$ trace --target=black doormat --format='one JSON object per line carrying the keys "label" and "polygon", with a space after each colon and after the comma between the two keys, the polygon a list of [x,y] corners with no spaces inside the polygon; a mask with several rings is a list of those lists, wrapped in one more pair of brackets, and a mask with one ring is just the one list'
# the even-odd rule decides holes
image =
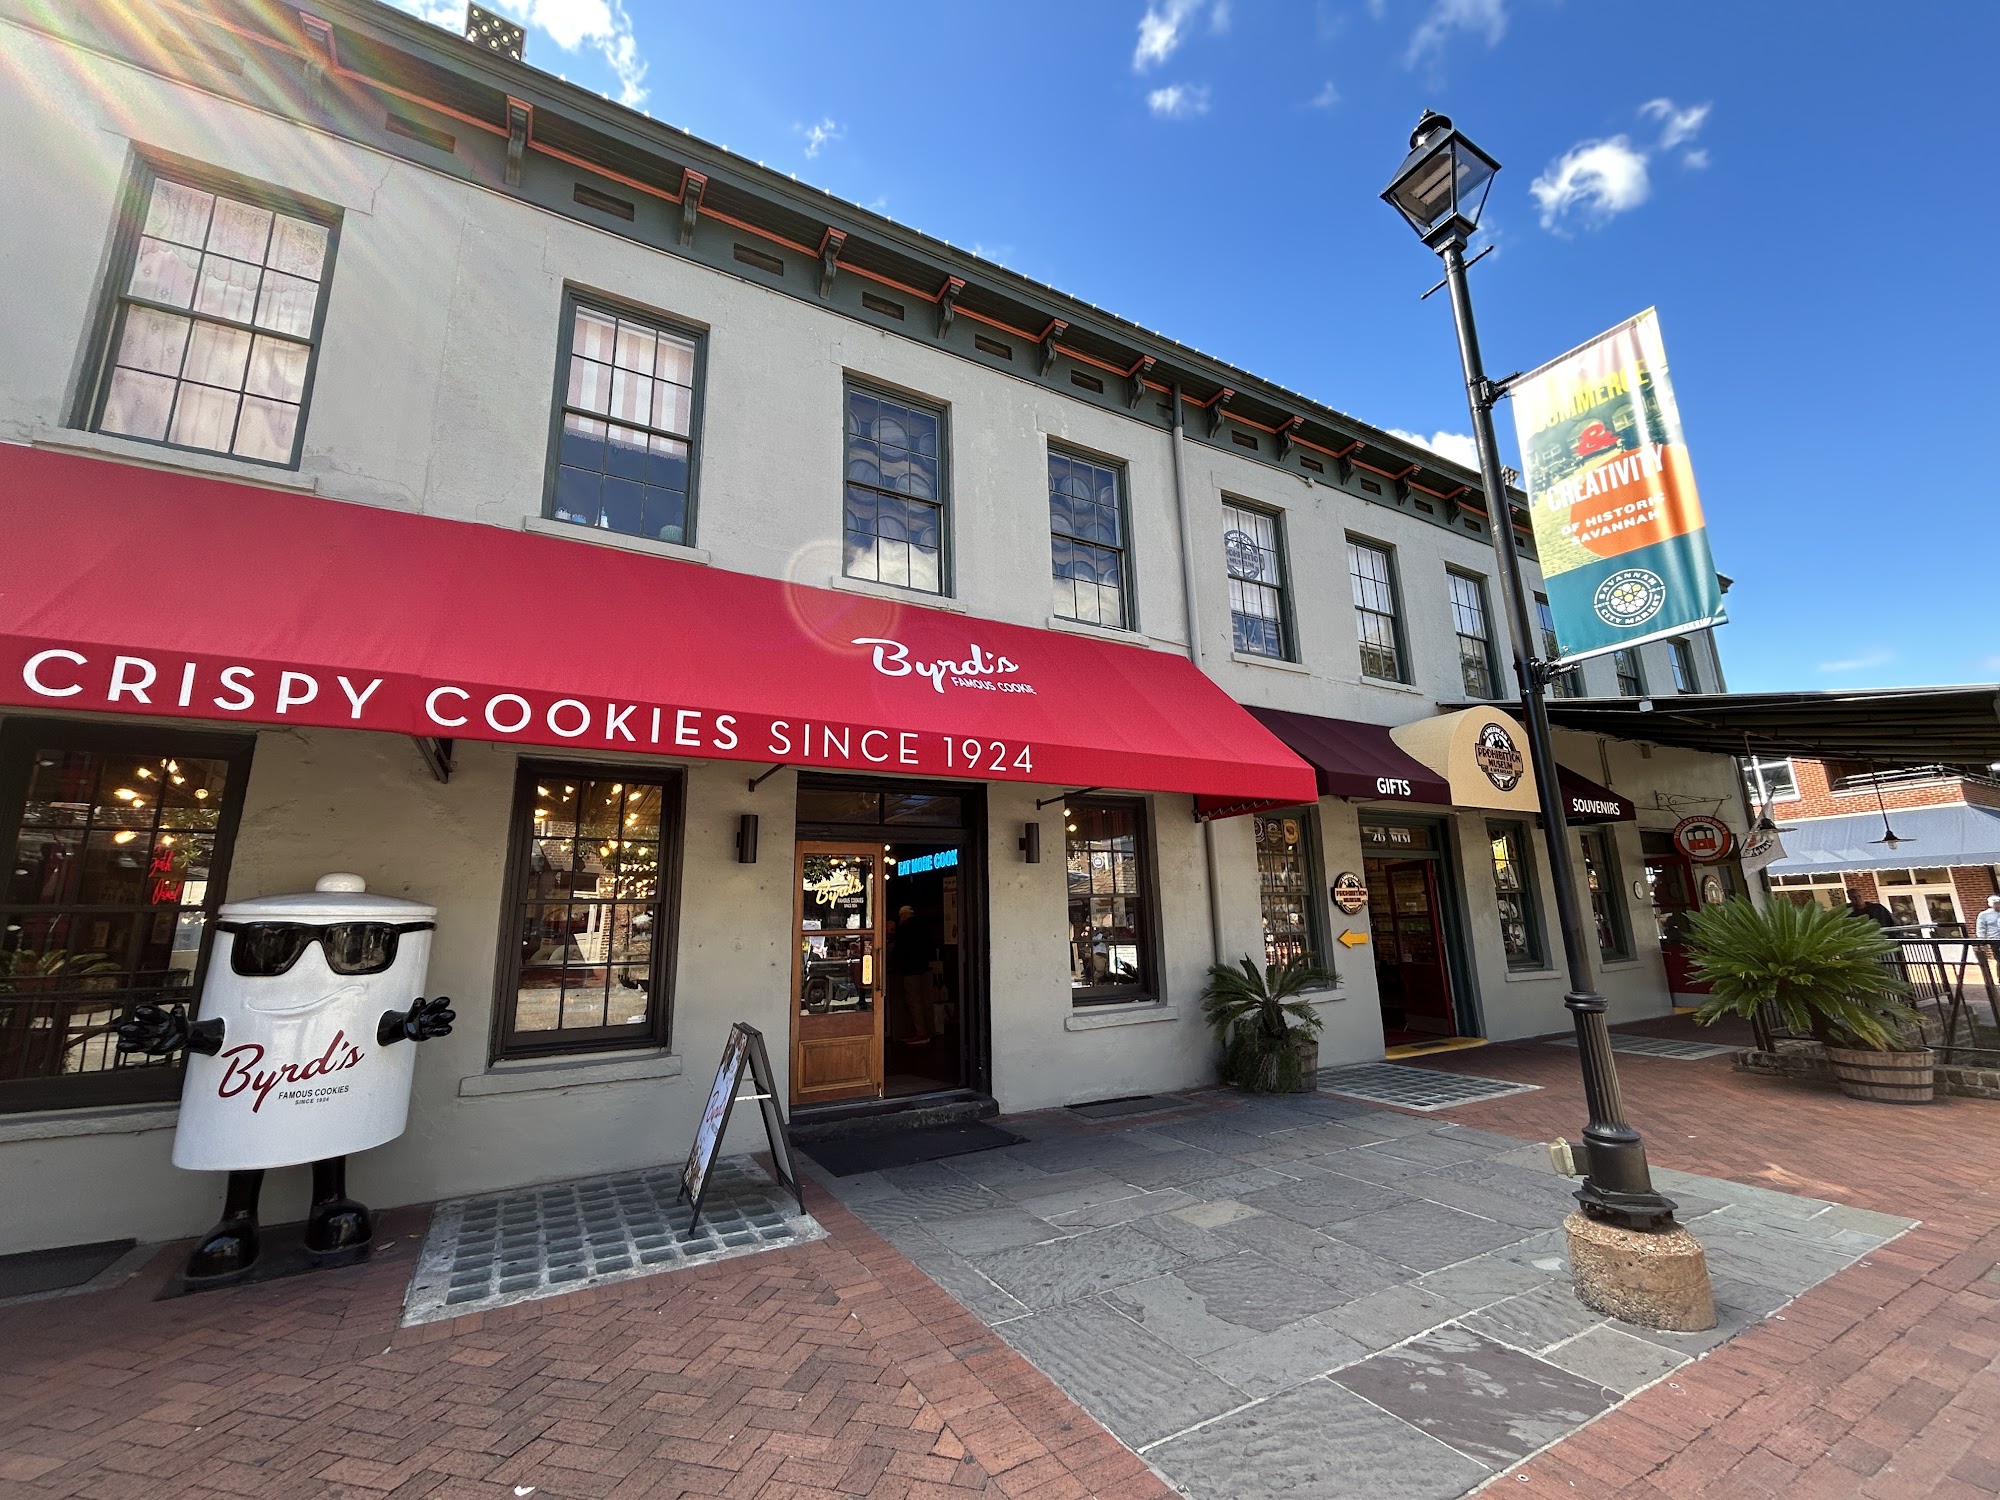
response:
{"label": "black doormat", "polygon": [[136,1241],[130,1238],[0,1256],[0,1300],[74,1288],[84,1285],[109,1268],[116,1260],[135,1247]]}
{"label": "black doormat", "polygon": [[862,1137],[842,1137],[798,1143],[798,1149],[838,1178],[1018,1144],[1025,1138],[979,1121],[960,1124],[900,1131]]}

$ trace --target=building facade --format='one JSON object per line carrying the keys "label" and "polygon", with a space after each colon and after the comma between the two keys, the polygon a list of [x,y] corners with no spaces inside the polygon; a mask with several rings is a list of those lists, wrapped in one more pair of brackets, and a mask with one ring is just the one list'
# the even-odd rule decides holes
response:
{"label": "building facade", "polygon": [[[1507,720],[1511,649],[1477,477],[1386,433],[366,0],[299,8],[223,1],[61,11],[0,0],[9,282],[1,294],[0,459],[18,552],[0,733],[0,835],[13,851],[0,1000],[0,1181],[36,1214],[10,1216],[0,1249],[194,1232],[212,1219],[221,1184],[168,1165],[181,1069],[118,1056],[109,1028],[135,1000],[193,1001],[223,901],[308,889],[330,870],[439,907],[428,986],[453,996],[460,1025],[421,1054],[407,1134],[352,1164],[356,1196],[383,1206],[654,1163],[685,1153],[730,1024],[762,1029],[793,1112],[970,1098],[1013,1112],[1188,1086],[1214,1077],[1199,998],[1210,963],[1309,954],[1339,977],[1318,995],[1324,1064],[1380,1058],[1388,1046],[1546,1034],[1567,1026],[1552,892],[1521,761],[1471,767],[1465,734]],[[1613,1020],[1668,1010],[1675,914],[1743,888],[1731,862],[1696,870],[1669,837],[1689,808],[1748,826],[1729,758],[1567,733],[1558,742]],[[1583,663],[1565,691],[1642,697],[1721,687],[1713,640],[1705,635]],[[299,1172],[272,1182],[268,1219],[303,1209]],[[1027,739],[995,736],[1003,707],[1038,716]]]}

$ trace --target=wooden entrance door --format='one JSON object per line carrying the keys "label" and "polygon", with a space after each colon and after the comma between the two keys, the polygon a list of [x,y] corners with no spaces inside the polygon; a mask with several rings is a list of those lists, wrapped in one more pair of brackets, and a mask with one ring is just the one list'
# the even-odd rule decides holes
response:
{"label": "wooden entrance door", "polygon": [[791,1102],[796,1105],[881,1096],[883,1074],[883,1006],[879,1003],[883,974],[883,847],[878,843],[800,841],[795,861],[793,1015]]}
{"label": "wooden entrance door", "polygon": [[1427,860],[1369,860],[1367,877],[1370,894],[1371,930],[1386,1021],[1400,1013],[1399,1028],[1441,1036],[1456,1035],[1455,1013],[1448,979],[1435,862]]}

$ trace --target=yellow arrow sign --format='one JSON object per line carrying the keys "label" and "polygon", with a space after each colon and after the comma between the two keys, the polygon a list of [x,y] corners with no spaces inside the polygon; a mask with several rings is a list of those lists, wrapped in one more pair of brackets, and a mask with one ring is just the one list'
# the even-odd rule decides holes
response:
{"label": "yellow arrow sign", "polygon": [[1343,945],[1350,948],[1367,943],[1369,939],[1367,933],[1351,931],[1344,931],[1338,935],[1338,941]]}

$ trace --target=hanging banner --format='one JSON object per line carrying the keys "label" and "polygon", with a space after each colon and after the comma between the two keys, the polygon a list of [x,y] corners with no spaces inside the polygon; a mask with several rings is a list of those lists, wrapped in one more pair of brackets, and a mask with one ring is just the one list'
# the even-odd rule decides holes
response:
{"label": "hanging banner", "polygon": [[1727,622],[1670,380],[1656,313],[1652,308],[1552,362],[1509,383],[1537,551],[1563,663]]}

